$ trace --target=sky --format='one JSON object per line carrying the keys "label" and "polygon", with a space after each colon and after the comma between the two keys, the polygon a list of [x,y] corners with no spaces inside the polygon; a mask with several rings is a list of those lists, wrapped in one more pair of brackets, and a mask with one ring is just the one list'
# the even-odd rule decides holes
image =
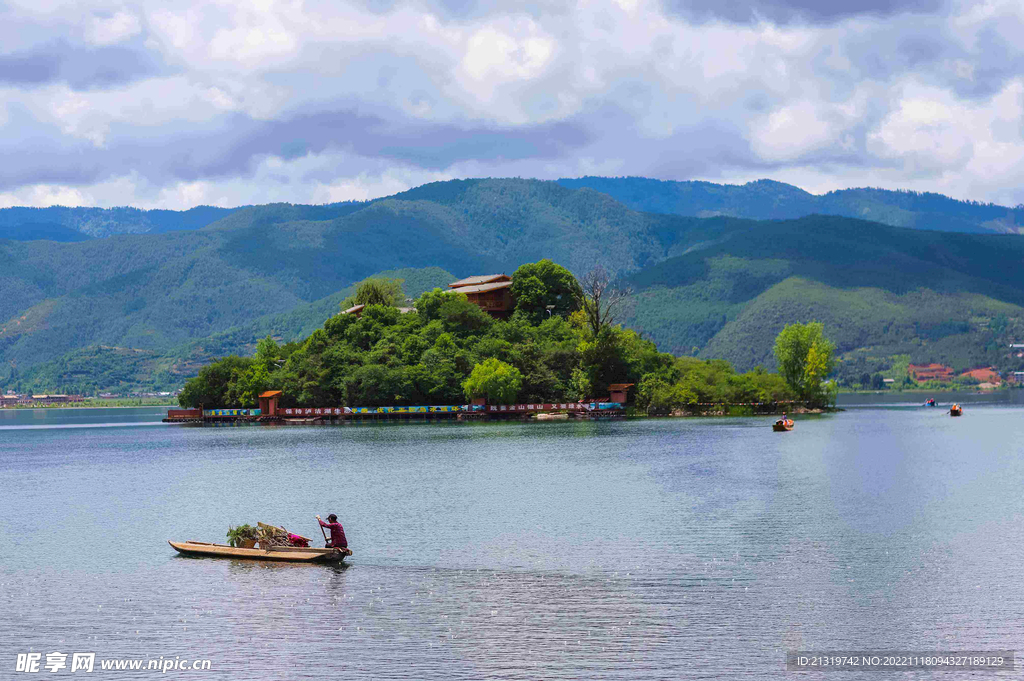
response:
{"label": "sky", "polygon": [[202,204],[229,206],[267,202],[320,203],[380,197],[431,181],[471,177],[636,176],[735,183],[770,177],[817,193],[858,186],[912,189],[1007,205],[1024,204],[1024,2],[1015,1],[879,0],[603,0],[511,2],[504,0],[418,0],[179,2],[95,0],[0,0],[0,206],[59,204],[183,209]]}

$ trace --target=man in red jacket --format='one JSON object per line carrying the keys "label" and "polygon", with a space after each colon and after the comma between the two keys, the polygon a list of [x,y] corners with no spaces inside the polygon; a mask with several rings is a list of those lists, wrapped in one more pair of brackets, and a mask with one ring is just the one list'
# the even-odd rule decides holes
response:
{"label": "man in red jacket", "polygon": [[328,516],[328,522],[326,523],[318,516],[316,516],[321,527],[330,528],[331,537],[330,541],[326,544],[326,548],[338,548],[343,549],[347,548],[347,541],[343,527],[337,520],[337,516],[333,513]]}

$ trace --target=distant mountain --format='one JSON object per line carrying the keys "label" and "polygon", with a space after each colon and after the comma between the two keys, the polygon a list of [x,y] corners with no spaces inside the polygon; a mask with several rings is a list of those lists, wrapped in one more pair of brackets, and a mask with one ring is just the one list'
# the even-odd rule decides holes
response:
{"label": "distant mountain", "polygon": [[633,274],[629,281],[637,292],[627,323],[671,352],[726,358],[743,370],[761,364],[772,368],[772,340],[786,323],[821,320],[846,359],[844,371],[854,376],[863,369],[875,371],[892,355],[906,354],[919,361],[941,361],[959,368],[990,364],[1003,365],[1010,361],[1005,344],[1024,335],[1024,242],[1015,236],[918,232],[848,218],[815,216],[776,222],[747,222],[718,218],[707,220],[713,227],[705,244]]}
{"label": "distant mountain", "polygon": [[832,215],[864,219],[891,225],[927,230],[973,233],[1024,233],[1024,205],[1011,208],[996,205],[956,200],[939,194],[866,188],[839,190],[818,196],[791,185],[770,180],[760,180],[742,185],[732,185],[693,181],[664,181],[638,177],[608,178],[604,176],[557,180],[560,185],[572,188],[589,188],[607,194],[634,210],[697,217],[727,216],[754,219],[793,219],[813,214]]}
{"label": "distant mountain", "polygon": [[[40,392],[56,388],[85,392],[108,390],[122,392],[173,389],[214,359],[233,354],[251,355],[258,341],[268,335],[283,343],[304,339],[333,315],[340,313],[340,302],[355,292],[357,286],[353,285],[314,302],[301,304],[288,312],[265,315],[226,330],[165,350],[96,345],[74,350],[62,356],[35,365],[17,374],[19,389]],[[406,295],[413,298],[436,287],[445,287],[457,277],[439,268],[389,270],[372,275],[403,279]]]}
{"label": "distant mountain", "polygon": [[238,210],[205,206],[200,206],[184,211],[160,210],[142,210],[130,207],[104,209],[100,208],[51,206],[46,208],[15,207],[0,209],[0,238],[20,240],[47,239],[61,241],[74,240],[67,238],[54,238],[54,228],[61,229],[56,234],[80,233],[84,238],[103,237],[118,234],[163,233],[167,232],[199,229]]}
{"label": "distant mountain", "polygon": [[[727,216],[754,219],[793,219],[812,214],[847,216],[918,229],[975,233],[1024,233],[1024,205],[1013,208],[975,202],[958,201],[939,194],[864,188],[835,191],[819,196],[781,182],[762,180],[739,186],[696,181],[678,182],[636,177],[585,177],[559,180],[558,184],[571,189],[590,189],[607,195],[630,210],[693,217]],[[47,208],[12,207],[0,210],[0,239],[76,241],[75,232],[88,237],[104,237],[119,234],[154,234],[201,229],[239,212],[242,223],[262,215],[261,207],[222,208],[202,205],[185,211],[51,206]],[[466,180],[424,185],[396,195],[369,201],[353,201],[321,205],[274,204],[276,212],[289,205],[291,220],[324,221],[357,212],[372,204],[391,200],[426,201],[441,205],[468,205],[487,210],[472,200],[481,187],[494,190],[485,180]],[[503,216],[508,219],[529,209],[522,205]]]}
{"label": "distant mountain", "polygon": [[[742,368],[770,363],[773,336],[786,322],[822,319],[839,345],[847,369],[882,365],[897,354],[961,365],[1009,362],[1000,348],[1010,340],[1024,340],[1024,241],[1014,236],[912,230],[838,216],[787,217],[790,207],[813,196],[779,183],[747,184],[775,221],[722,216],[706,218],[633,210],[597,188],[521,179],[472,179],[428,184],[381,200],[320,206],[276,204],[240,208],[197,230],[117,235],[75,243],[0,240],[0,388],[24,384],[46,389],[76,385],[106,387],[101,380],[171,387],[215,355],[250,351],[255,340],[268,333],[287,341],[318,327],[357,281],[384,270],[420,271],[428,287],[449,277],[513,271],[520,264],[550,257],[582,275],[599,264],[637,290],[625,322],[671,352],[725,357]],[[952,217],[975,220],[985,208],[939,198],[901,197],[909,208],[942,208]],[[739,189],[707,184],[700,191],[719,198],[720,213],[742,203]],[[667,192],[653,192],[648,200],[638,193],[630,200],[665,206]]]}
{"label": "distant mountain", "polygon": [[480,180],[434,184],[381,201],[323,207],[278,204],[240,209],[199,231],[120,235],[74,243],[2,241],[0,249],[0,354],[3,370],[21,375],[32,367],[89,347],[125,348],[158,354],[250,323],[255,319],[289,312],[330,295],[376,272],[400,268],[438,267],[459,276],[514,270],[520,263],[550,257],[582,272],[601,262],[613,273],[630,271],[670,255],[661,240],[675,242],[694,220],[638,214],[598,192],[569,190],[554,183],[525,180]]}
{"label": "distant mountain", "polygon": [[19,241],[46,240],[60,242],[76,242],[88,240],[90,236],[84,233],[56,224],[24,222],[14,222],[9,224],[0,224],[0,239],[7,239]]}

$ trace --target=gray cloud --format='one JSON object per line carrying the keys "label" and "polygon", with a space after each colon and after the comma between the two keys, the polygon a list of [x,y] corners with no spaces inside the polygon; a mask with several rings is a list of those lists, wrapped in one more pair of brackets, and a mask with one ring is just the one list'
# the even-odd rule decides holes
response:
{"label": "gray cloud", "polygon": [[33,85],[49,82],[57,79],[61,64],[59,56],[44,50],[32,50],[34,51],[0,55],[0,83],[16,85]]}
{"label": "gray cloud", "polygon": [[844,0],[840,1],[816,0],[666,0],[665,6],[668,11],[698,20],[719,19],[739,23],[748,23],[766,19],[781,24],[795,22],[828,23],[855,16],[867,16],[884,17],[911,12],[933,12],[945,4],[943,0]]}
{"label": "gray cloud", "polygon": [[127,83],[163,73],[169,70],[153,52],[141,48],[114,46],[93,48],[73,45],[61,39],[29,49],[0,55],[0,83],[23,86],[41,85],[53,82],[66,82],[72,89],[81,90],[101,88]]}
{"label": "gray cloud", "polygon": [[591,142],[591,134],[577,123],[566,122],[509,128],[432,124],[400,119],[391,120],[342,110],[297,116],[283,121],[257,121],[237,114],[217,127],[198,130],[161,130],[125,128],[112,131],[104,148],[93,148],[83,141],[69,143],[45,132],[23,112],[20,127],[24,132],[35,129],[41,134],[29,134],[28,138],[0,143],[4,156],[22,159],[17,163],[0,165],[0,190],[32,183],[92,183],[131,168],[152,182],[185,181],[247,174],[262,158],[272,155],[287,161],[336,149],[364,157],[387,159],[427,170],[441,170],[461,161],[470,160],[487,163],[558,158]]}

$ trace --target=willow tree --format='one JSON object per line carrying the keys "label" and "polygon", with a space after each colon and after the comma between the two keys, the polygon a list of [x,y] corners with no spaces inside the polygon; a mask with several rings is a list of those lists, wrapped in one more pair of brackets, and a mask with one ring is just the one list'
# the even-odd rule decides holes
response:
{"label": "willow tree", "polygon": [[489,358],[475,365],[469,376],[462,384],[466,398],[470,400],[483,397],[494,403],[503,404],[510,404],[515,402],[522,385],[522,374],[517,368],[495,358]]}

